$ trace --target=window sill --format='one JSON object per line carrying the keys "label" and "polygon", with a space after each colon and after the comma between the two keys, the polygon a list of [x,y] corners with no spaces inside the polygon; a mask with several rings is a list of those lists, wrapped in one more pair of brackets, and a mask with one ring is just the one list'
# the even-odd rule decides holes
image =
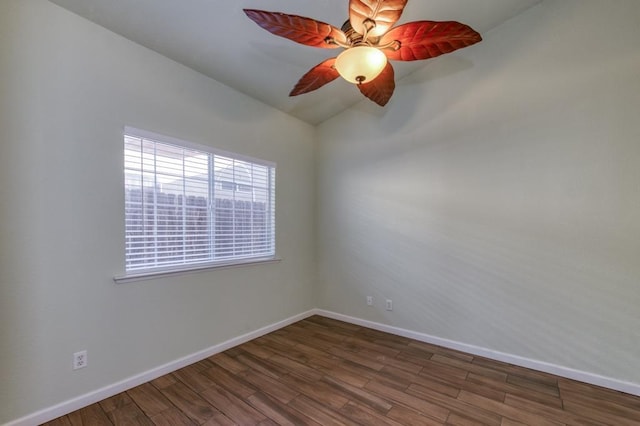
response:
{"label": "window sill", "polygon": [[173,276],[201,272],[216,269],[225,269],[280,262],[283,259],[277,258],[270,258],[243,260],[232,261],[223,263],[191,265],[176,267],[134,272],[126,274],[114,276],[113,280],[118,284]]}

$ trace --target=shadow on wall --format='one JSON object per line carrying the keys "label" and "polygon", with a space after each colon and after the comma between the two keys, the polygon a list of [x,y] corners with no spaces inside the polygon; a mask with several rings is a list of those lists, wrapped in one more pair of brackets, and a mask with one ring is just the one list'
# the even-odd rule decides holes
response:
{"label": "shadow on wall", "polygon": [[[352,109],[358,113],[369,116],[380,122],[381,126],[379,128],[385,136],[395,136],[401,135],[406,124],[413,119],[433,121],[434,115],[420,117],[416,116],[420,108],[424,103],[424,98],[428,96],[427,83],[444,79],[463,72],[469,72],[474,66],[473,61],[457,56],[443,56],[427,61],[424,67],[410,74],[401,80],[397,80],[395,92],[387,106],[381,108],[369,101],[357,103]],[[396,61],[392,63],[397,72],[401,70],[405,63]]]}

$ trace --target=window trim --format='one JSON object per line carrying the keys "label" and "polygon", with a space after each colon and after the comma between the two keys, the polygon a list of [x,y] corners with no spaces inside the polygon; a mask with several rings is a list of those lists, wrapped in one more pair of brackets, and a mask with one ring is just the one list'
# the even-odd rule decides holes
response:
{"label": "window trim", "polygon": [[155,268],[152,270],[132,272],[114,276],[113,280],[118,284],[168,277],[172,276],[203,272],[218,269],[225,269],[243,267],[255,265],[261,265],[281,262],[283,259],[277,256],[269,256],[262,258],[243,259],[224,262],[206,262],[194,264],[176,266],[176,267]]}
{"label": "window trim", "polygon": [[[283,260],[277,255],[275,242],[276,237],[274,228],[274,254],[268,256],[211,261],[206,261],[162,267],[135,270],[116,275],[112,279],[117,283],[124,283],[198,272],[216,269],[224,269],[263,264],[277,263]],[[156,141],[162,143],[171,144],[191,149],[255,164],[276,169],[276,162],[256,158],[233,152],[226,151],[168,136],[128,126],[124,126],[122,137],[129,136]],[[270,203],[275,201],[269,198]]]}

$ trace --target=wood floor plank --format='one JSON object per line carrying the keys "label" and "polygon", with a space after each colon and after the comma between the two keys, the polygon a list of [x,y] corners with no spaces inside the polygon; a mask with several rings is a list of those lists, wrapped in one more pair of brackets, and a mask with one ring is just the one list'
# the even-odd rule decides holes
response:
{"label": "wood floor plank", "polygon": [[310,365],[321,371],[324,375],[356,387],[362,388],[370,379],[359,374],[354,373],[340,367],[340,363],[329,362],[327,367],[325,363],[315,363],[315,360],[311,360]]}
{"label": "wood floor plank", "polygon": [[465,380],[459,389],[468,391],[472,393],[486,397],[500,402],[504,402],[506,392],[489,387],[466,380]]}
{"label": "wood floor plank", "polygon": [[231,374],[222,368],[216,365],[202,372],[201,374],[207,377],[211,383],[216,384],[223,387],[241,398],[246,398],[256,392],[256,389],[252,385],[241,378],[240,376]]}
{"label": "wood floor plank", "polygon": [[232,374],[238,374],[242,372],[247,371],[249,367],[239,362],[230,356],[226,352],[222,352],[213,356],[209,358],[210,361]]}
{"label": "wood floor plank", "polygon": [[496,380],[488,377],[477,375],[470,372],[466,380],[484,387],[494,389],[518,396],[553,407],[562,408],[562,400],[558,397],[553,396],[545,393],[541,393],[535,390],[520,387],[500,380]]}
{"label": "wood floor plank", "polygon": [[601,400],[610,401],[640,411],[640,397],[605,388],[563,378],[558,378],[558,387],[560,388],[561,396],[564,398],[571,398],[572,395],[580,395],[589,396]]}
{"label": "wood floor plank", "polygon": [[509,374],[507,378],[506,382],[513,385],[528,389],[534,390],[541,393],[545,393],[552,396],[557,397],[560,395],[559,390],[557,383],[549,384],[519,376]]}
{"label": "wood floor plank", "polygon": [[612,412],[603,410],[601,406],[595,405],[587,405],[569,400],[565,400],[563,404],[565,411],[583,415],[590,419],[617,426],[631,426],[633,425],[638,426],[640,422],[636,420],[629,419],[628,417],[624,417]]}
{"label": "wood floor plank", "polygon": [[510,374],[547,384],[553,386],[558,386],[558,377],[551,374],[522,367],[478,356],[474,356],[472,363]]}
{"label": "wood floor plank", "polygon": [[600,411],[607,412],[622,417],[635,420],[640,424],[640,403],[630,404],[623,398],[619,400],[614,399],[618,395],[609,394],[608,398],[601,398],[602,391],[595,391],[589,394],[572,392],[565,392],[562,400],[574,402],[578,404],[593,407],[597,407]]}
{"label": "wood floor plank", "polygon": [[393,406],[389,401],[376,395],[373,393],[368,391],[333,378],[326,375],[322,380],[326,383],[337,389],[339,392],[347,397],[352,401],[357,401],[361,404],[366,405],[379,412],[384,413],[388,412]]}
{"label": "wood floor plank", "polygon": [[171,403],[159,390],[149,383],[144,384],[131,389],[126,392],[129,397],[149,416],[153,416],[172,407]]}
{"label": "wood floor plank", "polygon": [[408,376],[403,373],[399,375],[397,370],[395,371],[384,368],[379,371],[374,371],[371,375],[371,380],[378,382],[397,389],[401,391],[405,390],[412,382],[413,377]]}
{"label": "wood floor plank", "polygon": [[298,343],[284,335],[279,334],[276,332],[274,332],[263,336],[258,339],[264,342],[264,344],[270,344],[279,345],[279,347],[290,347],[294,346]]}
{"label": "wood floor plank", "polygon": [[332,354],[342,359],[347,360],[362,366],[378,371],[382,369],[385,365],[379,361],[375,361],[371,359],[353,352],[346,350],[341,347],[333,347],[328,351]]}
{"label": "wood floor plank", "polygon": [[419,374],[420,376],[433,377],[448,380],[453,379],[457,380],[458,379],[462,380],[466,379],[469,372],[466,370],[457,367],[436,362],[430,359],[423,362],[423,367]]}
{"label": "wood floor plank", "polygon": [[172,373],[175,377],[194,391],[194,392],[199,393],[213,385],[215,382],[204,374],[204,372],[209,370],[202,370],[193,366],[188,366]]}
{"label": "wood floor plank", "polygon": [[564,423],[554,421],[542,416],[531,413],[527,411],[520,410],[504,403],[480,396],[467,391],[461,391],[458,399],[480,408],[493,412],[510,419],[537,426],[562,426]]}
{"label": "wood floor plank", "polygon": [[330,342],[334,344],[341,344],[344,340],[350,336],[346,331],[336,329],[332,330],[326,327],[308,322],[303,324],[303,327],[309,331],[313,332],[312,337]]}
{"label": "wood floor plank", "polygon": [[574,413],[558,408],[552,407],[514,395],[507,394],[505,400],[505,404],[522,410],[531,412],[544,417],[562,422],[568,425],[578,425],[601,426],[605,424],[598,421],[587,419],[578,413]]}
{"label": "wood floor plank", "polygon": [[334,425],[355,426],[358,424],[342,414],[303,395],[299,395],[287,405],[322,425],[329,426]]}
{"label": "wood floor plank", "polygon": [[402,336],[396,335],[381,331],[364,327],[362,327],[358,332],[358,336],[371,340],[381,340],[387,342],[392,342],[403,345],[408,346],[411,342],[415,342],[415,340]]}
{"label": "wood floor plank", "polygon": [[328,351],[321,350],[297,341],[298,340],[294,340],[295,344],[294,349],[301,353],[305,354],[311,359],[325,359],[328,355]]}
{"label": "wood floor plank", "polygon": [[423,399],[419,398],[407,393],[374,381],[370,381],[364,388],[367,389],[375,393],[384,398],[387,398],[406,406],[414,409],[428,416],[440,421],[444,422],[450,413],[448,409]]}
{"label": "wood floor plank", "polygon": [[243,345],[243,350],[256,357],[260,359],[268,359],[275,354],[274,352],[267,348],[252,341]]}
{"label": "wood floor plank", "polygon": [[192,366],[198,370],[201,371],[205,370],[213,366],[213,363],[208,359],[203,359],[191,365]]}
{"label": "wood floor plank", "polygon": [[354,330],[348,330],[343,327],[334,327],[325,325],[315,322],[315,318],[309,318],[308,321],[304,321],[302,325],[306,328],[313,331],[315,334],[319,334],[332,341],[336,342],[343,342],[345,339],[354,335]]}
{"label": "wood floor plank", "polygon": [[325,352],[329,350],[337,345],[340,346],[340,341],[330,340],[325,337],[327,336],[320,335],[315,333],[310,335],[306,330],[302,330],[304,331],[294,333],[292,336],[292,339],[305,344],[312,347]]}
{"label": "wood floor plank", "polygon": [[308,317],[308,321],[311,322],[323,325],[330,327],[335,327],[347,330],[351,334],[357,334],[362,328],[361,326],[321,316],[316,315],[309,318]]}
{"label": "wood floor plank", "polygon": [[87,425],[104,426],[112,426],[113,424],[102,409],[99,404],[93,404],[69,414],[67,417],[72,426],[83,426]]}
{"label": "wood floor plank", "polygon": [[151,381],[150,384],[151,384],[158,389],[162,389],[167,387],[175,383],[176,382],[176,378],[172,374],[169,374],[162,376]]}
{"label": "wood floor plank", "polygon": [[162,394],[186,415],[191,419],[200,424],[204,423],[216,415],[218,411],[211,406],[208,402],[204,400],[197,394],[184,384],[180,382],[177,382],[166,388],[161,390]]}
{"label": "wood floor plank", "polygon": [[401,405],[396,405],[388,412],[387,417],[388,417],[404,425],[411,426],[440,426],[443,424],[441,421],[428,417],[417,411]]}
{"label": "wood floor plank", "polygon": [[421,369],[422,371],[423,366],[414,363],[406,360],[402,360],[395,358],[386,358],[381,360],[386,366],[396,368],[413,374],[417,374]]}
{"label": "wood floor plank", "polygon": [[68,416],[63,416],[46,423],[47,426],[72,426]]}
{"label": "wood floor plank", "polygon": [[327,425],[514,426],[640,426],[640,397],[619,392],[488,359],[331,319],[315,316],[298,322],[91,405],[45,424],[49,426],[151,425],[256,426],[295,425],[323,426]]}
{"label": "wood floor plank", "polygon": [[257,371],[252,370],[243,373],[241,377],[247,382],[251,384],[256,388],[264,392],[285,404],[289,402],[297,396],[299,395],[299,392],[293,389],[287,385],[269,376],[265,375]]}
{"label": "wood floor plank", "polygon": [[497,380],[507,381],[508,375],[509,374],[486,367],[485,367],[466,361],[460,359],[439,354],[435,354],[431,357],[431,361],[460,369],[469,373],[470,372]]}
{"label": "wood floor plank", "polygon": [[[293,346],[288,346],[278,345],[278,348],[269,342],[265,343],[265,346],[274,351],[278,355],[289,358],[293,361],[303,364],[308,364],[310,360],[313,356],[306,352],[298,349],[298,342],[292,341]],[[326,353],[322,353],[322,357],[326,356]]]}
{"label": "wood floor plank", "polygon": [[[360,338],[378,346],[382,348],[387,348],[396,350],[402,352],[410,351],[414,350],[408,346],[409,341],[400,342],[393,339],[388,339],[381,336],[368,336],[364,333],[360,333],[359,336]],[[425,351],[420,351],[422,356],[428,353]],[[433,354],[429,353],[428,355],[429,357]]]}
{"label": "wood floor plank", "polygon": [[350,402],[340,409],[340,413],[354,421],[362,425],[379,425],[398,426],[402,426],[402,424],[376,411],[365,405],[362,405],[356,402]]}
{"label": "wood floor plank", "polygon": [[447,395],[439,393],[430,388],[414,384],[407,389],[407,393],[414,396],[427,400],[447,409],[452,413],[455,413],[468,418],[475,419],[482,422],[486,425],[490,425],[495,426],[499,425],[501,419],[501,415],[495,413],[480,407],[475,406],[466,402],[462,401],[456,397],[451,397]]}
{"label": "wood floor plank", "polygon": [[280,377],[288,374],[287,370],[265,360],[257,358],[247,353],[242,354],[237,356],[236,360],[243,364],[252,369],[260,372],[275,379],[279,379]]}
{"label": "wood floor plank", "polygon": [[449,357],[450,358],[456,358],[460,360],[468,362],[473,362],[474,356],[469,354],[454,350],[441,347],[431,344],[423,342],[415,341],[411,341],[408,346],[411,347],[418,348],[431,353],[435,355],[437,354]]}
{"label": "wood floor plank", "polygon": [[318,426],[320,424],[292,409],[284,403],[261,392],[257,392],[249,397],[248,397],[247,401],[255,408],[263,414],[275,422],[280,425],[291,426],[305,425],[314,426]]}
{"label": "wood floor plank", "polygon": [[531,426],[529,425],[506,418],[503,418],[501,425],[502,426]]}
{"label": "wood floor plank", "polygon": [[132,403],[117,408],[107,413],[107,416],[114,425],[130,425],[153,426],[154,424],[150,418],[146,416],[140,408],[136,404]]}
{"label": "wood floor plank", "polygon": [[263,336],[254,341],[258,345],[264,348],[269,351],[280,354],[285,354],[289,355],[289,350],[291,346],[283,344],[273,339],[270,339],[268,335],[267,336]]}
{"label": "wood floor plank", "polygon": [[277,423],[272,420],[268,418],[266,418],[266,419],[256,424],[256,426],[279,426]]}
{"label": "wood floor plank", "polygon": [[233,421],[241,425],[253,425],[265,420],[265,416],[254,408],[227,390],[220,386],[214,385],[201,393],[200,395],[220,412]]}
{"label": "wood floor plank", "polygon": [[175,407],[173,407],[151,417],[151,421],[157,426],[195,426],[198,424],[188,418],[182,411]]}
{"label": "wood floor plank", "polygon": [[102,409],[107,413],[116,409],[124,406],[133,402],[129,395],[125,393],[121,393],[101,401],[99,403]]}
{"label": "wood floor plank", "polygon": [[322,374],[315,369],[308,366],[299,362],[293,360],[287,357],[276,354],[269,359],[269,361],[279,366],[283,369],[294,373],[305,378],[306,379],[312,381],[316,381],[322,379]]}
{"label": "wood floor plank", "polygon": [[206,422],[201,426],[238,426],[237,424],[223,414],[219,412],[217,412]]}
{"label": "wood floor plank", "polygon": [[465,381],[464,379],[446,379],[416,375],[411,380],[411,384],[414,384],[423,386],[441,394],[455,398],[457,396],[464,385]]}
{"label": "wood floor plank", "polygon": [[285,384],[317,402],[324,404],[333,409],[338,410],[348,402],[348,398],[342,395],[329,385],[321,381],[309,382],[293,373],[280,379]]}
{"label": "wood floor plank", "polygon": [[486,426],[486,423],[481,422],[471,418],[452,412],[447,419],[445,425],[448,426]]}
{"label": "wood floor plank", "polygon": [[357,336],[350,337],[345,340],[345,343],[354,345],[357,349],[362,350],[366,350],[374,352],[377,356],[382,355],[391,358],[393,358],[401,352],[401,350],[396,348],[389,347],[374,343],[361,337],[356,335]]}
{"label": "wood floor plank", "polygon": [[[395,367],[389,365],[385,365],[380,371],[376,373],[376,377],[383,377],[390,378],[396,381],[409,384],[416,377],[416,373],[411,373],[406,370]],[[419,371],[423,370],[421,367]]]}

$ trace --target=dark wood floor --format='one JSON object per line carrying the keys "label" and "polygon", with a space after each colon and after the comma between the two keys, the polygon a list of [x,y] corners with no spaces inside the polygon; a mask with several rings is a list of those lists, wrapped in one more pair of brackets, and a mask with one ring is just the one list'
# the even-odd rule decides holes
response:
{"label": "dark wood floor", "polygon": [[302,321],[55,420],[47,425],[275,425],[521,425],[640,425],[640,398],[530,370],[321,317],[315,316]]}

